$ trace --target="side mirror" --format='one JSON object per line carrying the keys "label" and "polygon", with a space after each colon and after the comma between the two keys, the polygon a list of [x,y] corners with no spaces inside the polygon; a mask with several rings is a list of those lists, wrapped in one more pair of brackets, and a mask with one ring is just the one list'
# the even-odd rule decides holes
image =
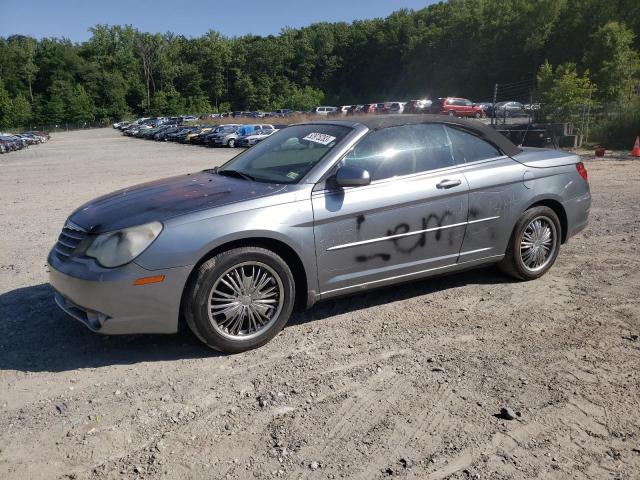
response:
{"label": "side mirror", "polygon": [[336,184],[342,187],[365,186],[371,183],[370,175],[367,170],[359,167],[343,166],[337,170],[335,177]]}

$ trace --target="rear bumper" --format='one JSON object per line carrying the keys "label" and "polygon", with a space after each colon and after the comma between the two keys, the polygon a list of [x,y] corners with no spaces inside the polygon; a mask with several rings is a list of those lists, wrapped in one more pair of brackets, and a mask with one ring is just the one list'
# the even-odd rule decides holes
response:
{"label": "rear bumper", "polygon": [[[133,263],[114,269],[106,269],[99,267],[92,259],[71,259],[62,261],[50,253],[48,260],[50,269],[49,280],[55,292],[55,301],[61,309],[93,331],[106,334],[173,333],[177,332],[181,297],[184,286],[191,270],[189,266],[160,270],[149,271]],[[164,274],[164,282],[134,286],[134,279]]]}

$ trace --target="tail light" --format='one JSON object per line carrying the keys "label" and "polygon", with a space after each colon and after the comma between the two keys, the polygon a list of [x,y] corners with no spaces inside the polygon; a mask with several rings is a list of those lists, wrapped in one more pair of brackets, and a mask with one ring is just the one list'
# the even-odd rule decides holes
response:
{"label": "tail light", "polygon": [[582,162],[578,162],[576,165],[576,169],[581,177],[586,181],[588,182],[588,173],[586,168]]}

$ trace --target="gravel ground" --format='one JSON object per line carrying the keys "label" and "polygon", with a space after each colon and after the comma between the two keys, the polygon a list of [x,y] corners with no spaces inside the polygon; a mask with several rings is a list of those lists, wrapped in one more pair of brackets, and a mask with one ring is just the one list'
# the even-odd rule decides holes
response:
{"label": "gravel ground", "polygon": [[[220,164],[233,152],[121,138],[116,130],[107,129],[55,134],[49,143],[0,157],[0,479],[97,478],[270,478],[303,479],[400,477],[422,479],[640,478],[640,313],[639,292],[640,163],[621,153],[601,160],[585,157],[591,180],[593,203],[590,226],[562,248],[557,264],[541,280],[525,283],[513,282],[489,268],[424,281],[319,304],[309,311],[297,314],[285,331],[262,349],[233,356],[213,354],[190,335],[104,337],[92,333],[56,309],[47,282],[45,259],[67,215],[81,203],[106,192],[143,181]],[[500,409],[508,408],[513,420],[501,418]]]}

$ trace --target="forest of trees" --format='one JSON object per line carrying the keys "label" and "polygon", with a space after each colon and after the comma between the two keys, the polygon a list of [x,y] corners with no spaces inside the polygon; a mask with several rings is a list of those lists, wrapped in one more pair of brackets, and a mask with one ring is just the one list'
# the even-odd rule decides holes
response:
{"label": "forest of trees", "polygon": [[416,11],[400,10],[385,19],[362,20],[351,23],[319,23],[300,29],[284,28],[279,35],[226,37],[214,31],[193,39],[171,33],[143,33],[131,26],[94,26],[90,40],[80,43],[58,38],[35,39],[17,34],[0,40],[0,127],[103,121],[137,115],[168,115],[235,110],[309,109],[318,104],[347,104],[374,101],[458,95],[477,100],[491,99],[494,84],[532,80],[541,99],[558,111],[584,101],[629,104],[638,94],[638,51],[640,47],[640,1],[634,0],[453,0]]}

